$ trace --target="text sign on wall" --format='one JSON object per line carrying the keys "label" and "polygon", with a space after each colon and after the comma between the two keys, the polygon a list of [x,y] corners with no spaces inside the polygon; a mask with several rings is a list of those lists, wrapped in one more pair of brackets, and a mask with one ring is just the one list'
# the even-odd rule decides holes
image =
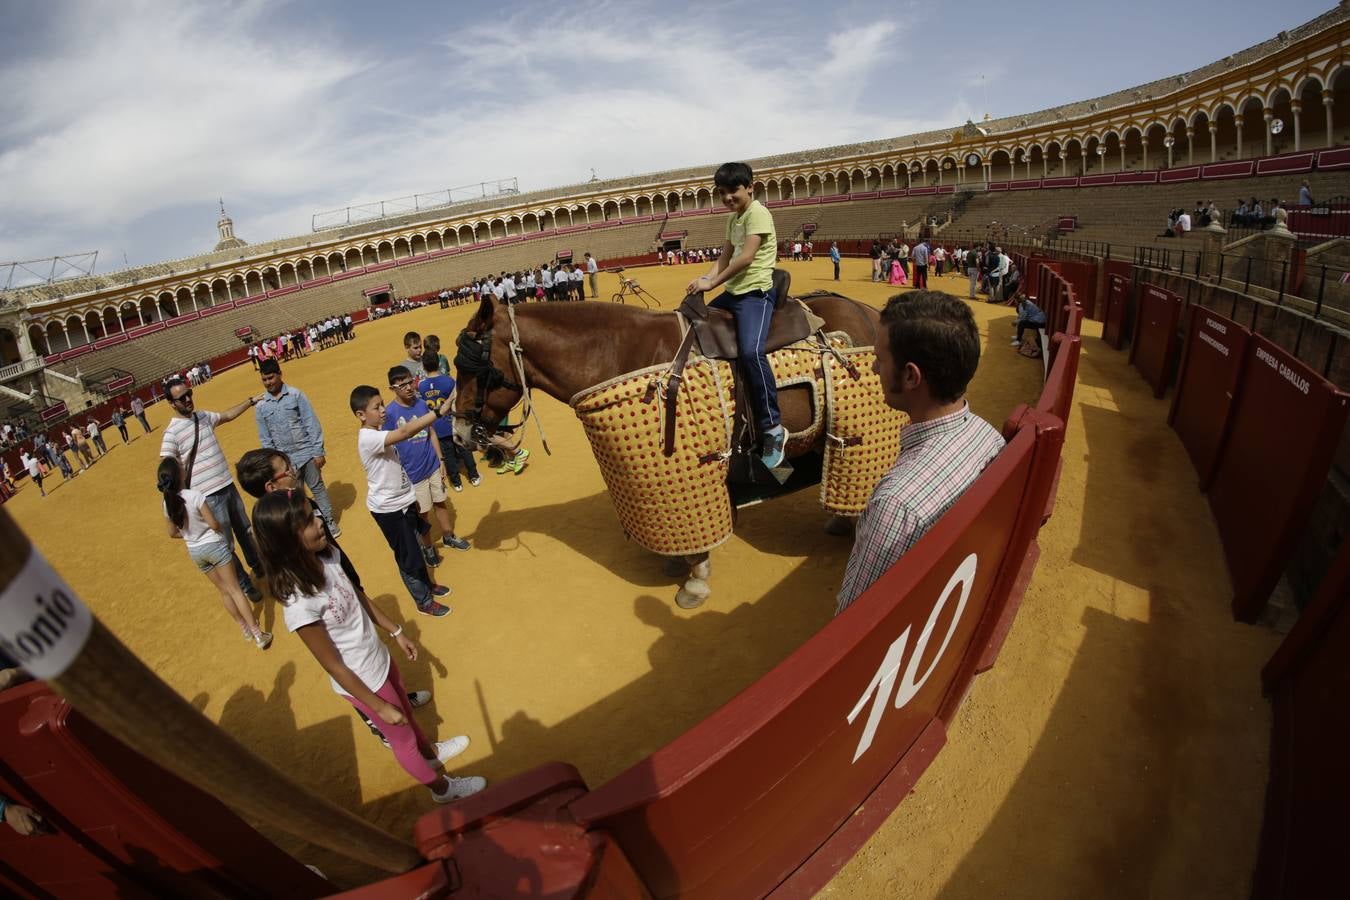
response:
{"label": "text sign on wall", "polygon": [[1177,387],[1168,421],[1177,432],[1196,469],[1203,491],[1211,480],[1236,393],[1250,333],[1248,329],[1199,305],[1192,307]]}
{"label": "text sign on wall", "polygon": [[1350,407],[1350,397],[1265,337],[1254,335],[1249,339],[1227,435],[1220,454],[1208,495],[1224,546],[1234,590],[1233,607],[1235,617],[1246,622],[1256,620],[1278,581],[1324,483]]}
{"label": "text sign on wall", "polygon": [[1137,310],[1130,360],[1151,386],[1155,397],[1163,397],[1176,354],[1176,333],[1183,303],[1182,298],[1173,292],[1153,285],[1142,285]]}

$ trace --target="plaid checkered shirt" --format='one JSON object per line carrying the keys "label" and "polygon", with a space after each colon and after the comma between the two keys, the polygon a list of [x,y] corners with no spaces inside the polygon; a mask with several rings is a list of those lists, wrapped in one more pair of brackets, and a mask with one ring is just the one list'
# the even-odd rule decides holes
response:
{"label": "plaid checkered shirt", "polygon": [[921,538],[953,504],[1006,444],[997,429],[971,412],[967,403],[960,411],[922,423],[906,425],[901,431],[901,450],[894,465],[879,480],[858,522],[856,536],[837,601],[836,615],[845,609]]}

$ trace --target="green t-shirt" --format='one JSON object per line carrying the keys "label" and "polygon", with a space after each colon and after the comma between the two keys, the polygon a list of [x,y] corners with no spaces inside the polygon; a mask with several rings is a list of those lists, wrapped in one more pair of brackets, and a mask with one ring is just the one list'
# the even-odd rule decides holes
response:
{"label": "green t-shirt", "polygon": [[760,246],[748,267],[724,283],[725,290],[734,294],[741,294],[756,290],[768,291],[772,286],[772,274],[776,260],[777,247],[775,226],[770,211],[757,200],[753,200],[742,215],[729,216],[726,239],[733,247],[733,259],[742,252],[747,235],[758,234],[764,236]]}

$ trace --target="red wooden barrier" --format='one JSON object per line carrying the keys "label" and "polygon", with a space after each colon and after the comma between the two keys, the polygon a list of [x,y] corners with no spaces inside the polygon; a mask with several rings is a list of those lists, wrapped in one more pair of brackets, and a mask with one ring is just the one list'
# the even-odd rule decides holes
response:
{"label": "red wooden barrier", "polygon": [[1261,842],[1252,895],[1259,900],[1343,895],[1345,886],[1344,853],[1350,834],[1345,810],[1350,809],[1350,768],[1344,763],[1350,743],[1350,718],[1345,713],[1345,700],[1350,694],[1350,670],[1345,661],[1350,655],[1350,542],[1343,541],[1339,553],[1309,605],[1263,671],[1263,683],[1272,700],[1274,715],[1269,783]]}
{"label": "red wooden barrier", "polygon": [[1223,441],[1246,353],[1250,332],[1242,326],[1203,307],[1196,305],[1191,307],[1180,371],[1168,421],[1177,432],[1196,469],[1202,491],[1208,489]]}
{"label": "red wooden barrier", "polygon": [[1098,270],[1095,262],[1079,260],[1064,260],[1059,262],[1057,269],[1066,282],[1072,287],[1076,300],[1082,307],[1085,316],[1095,320],[1099,320],[1096,295]]}
{"label": "red wooden barrier", "polygon": [[1130,361],[1140,372],[1153,389],[1154,396],[1161,398],[1165,392],[1175,364],[1177,342],[1176,335],[1183,302],[1181,297],[1173,292],[1151,285],[1143,285],[1140,291],[1134,324]]}
{"label": "red wooden barrier", "polygon": [[1233,611],[1238,620],[1254,621],[1260,614],[1298,540],[1326,477],[1350,407],[1350,397],[1266,338],[1253,334],[1249,341],[1227,437],[1223,444],[1208,495],[1224,547],[1234,588]]}
{"label": "red wooden barrier", "polygon": [[1129,278],[1114,273],[1108,275],[1108,288],[1105,319],[1103,330],[1103,340],[1114,349],[1119,350],[1123,348],[1127,331],[1130,288],[1131,284]]}
{"label": "red wooden barrier", "polygon": [[108,898],[132,896],[326,896],[333,887],[271,844],[214,798],[141,757],[91,723],[39,682],[0,693],[0,730],[7,738],[0,745],[0,793],[39,811],[56,828],[53,834],[24,838],[8,827],[0,827],[0,881],[9,896]]}
{"label": "red wooden barrier", "polygon": [[[849,609],[758,682],[667,747],[569,806],[579,823],[606,829],[621,845],[649,889],[658,896],[759,896],[778,887],[796,896],[823,886],[911,785],[944,740],[944,722],[953,714],[997,629],[1040,521],[1062,441],[1061,423],[1037,413],[1026,413],[1009,445],[933,529]],[[866,817],[852,815],[870,797]]]}

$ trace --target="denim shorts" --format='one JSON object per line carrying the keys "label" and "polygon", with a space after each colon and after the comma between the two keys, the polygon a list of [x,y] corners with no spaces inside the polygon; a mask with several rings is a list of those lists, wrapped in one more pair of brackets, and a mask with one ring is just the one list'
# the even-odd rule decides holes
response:
{"label": "denim shorts", "polygon": [[232,555],[230,545],[226,542],[222,541],[195,548],[189,548],[189,555],[192,560],[203,573],[209,572],[231,561]]}

